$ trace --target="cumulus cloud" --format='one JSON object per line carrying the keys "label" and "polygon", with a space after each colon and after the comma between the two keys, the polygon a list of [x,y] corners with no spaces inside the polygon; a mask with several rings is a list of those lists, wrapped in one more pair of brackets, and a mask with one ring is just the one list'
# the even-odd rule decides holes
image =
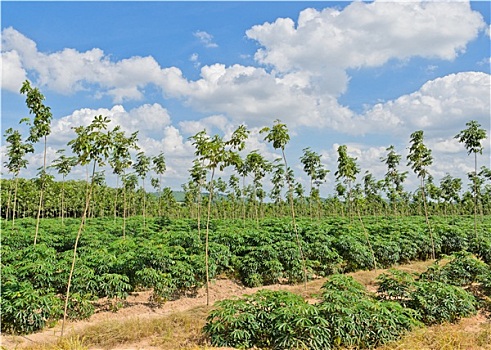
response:
{"label": "cumulus cloud", "polygon": [[383,131],[390,129],[400,134],[407,134],[410,130],[421,129],[429,131],[454,130],[472,119],[478,120],[484,125],[489,127],[490,95],[490,75],[482,72],[463,72],[452,74],[426,82],[417,92],[399,97],[395,100],[377,104],[366,112],[361,119],[366,126],[366,130],[374,132],[378,130]]}
{"label": "cumulus cloud", "polygon": [[[97,84],[102,91],[97,92],[101,95],[107,94],[113,97],[115,102],[119,103],[128,99],[142,99],[142,90],[145,86],[159,80],[161,71],[159,64],[151,57],[141,57],[137,56],[114,62],[101,50],[96,48],[83,52],[68,48],[52,53],[45,53],[38,51],[36,43],[11,27],[2,30],[2,59],[7,58],[10,65],[17,63],[15,72],[18,79],[21,69],[25,71],[32,71],[37,78],[36,85],[45,86],[59,93],[68,94],[87,89],[90,84]],[[2,88],[12,90],[17,83],[7,79],[8,84],[2,83]],[[19,67],[19,61],[23,64]]]}
{"label": "cumulus cloud", "polygon": [[203,45],[208,48],[216,48],[219,46],[214,42],[213,41],[213,35],[210,34],[204,31],[197,31],[192,34],[197,38],[198,38]]}
{"label": "cumulus cloud", "polygon": [[341,11],[329,7],[321,11],[313,9],[307,9],[301,12],[296,23],[291,18],[279,18],[274,22],[255,26],[246,32],[248,37],[259,42],[263,47],[256,52],[256,59],[263,63],[272,65],[280,70],[305,69],[314,72],[324,71],[327,67],[352,68],[380,66],[392,58],[405,59],[414,56],[435,57],[447,60],[453,59],[464,50],[467,43],[476,37],[485,26],[482,16],[471,9],[468,2],[386,2],[376,1],[372,3],[353,2]]}
{"label": "cumulus cloud", "polygon": [[100,115],[107,117],[111,120],[109,127],[113,128],[118,125],[124,131],[128,134],[138,131],[141,137],[152,136],[160,136],[162,131],[166,127],[171,124],[171,120],[167,110],[160,105],[156,103],[154,105],[146,104],[130,110],[126,111],[122,105],[114,105],[111,109],[105,108],[93,109],[85,108],[76,110],[69,115],[52,121],[52,135],[51,140],[60,144],[65,144],[75,136],[75,132],[71,128],[79,126],[86,126],[90,124],[95,116]]}
{"label": "cumulus cloud", "polygon": [[27,76],[26,71],[23,69],[21,59],[19,55],[16,51],[11,51],[7,52],[2,52],[1,58],[2,60],[2,88],[11,91],[18,92],[22,85],[23,81],[25,81]]}

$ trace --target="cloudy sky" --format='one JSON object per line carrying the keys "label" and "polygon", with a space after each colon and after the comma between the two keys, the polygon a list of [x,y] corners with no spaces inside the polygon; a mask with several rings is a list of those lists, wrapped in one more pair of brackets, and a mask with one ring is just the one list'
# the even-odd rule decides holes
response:
{"label": "cloudy sky", "polygon": [[[403,156],[401,170],[405,170],[410,133],[423,129],[426,145],[433,150],[434,163],[429,170],[437,182],[447,173],[464,179],[475,163],[454,137],[471,120],[477,120],[490,135],[490,3],[486,1],[373,2],[95,2],[19,2],[1,1],[2,106],[2,135],[8,127],[22,128],[17,122],[28,115],[23,96],[18,92],[25,78],[40,88],[53,112],[52,133],[48,139],[49,161],[74,135],[71,127],[88,124],[95,115],[105,115],[128,132],[139,131],[139,147],[149,155],[166,154],[167,168],[164,185],[177,189],[187,180],[195,151],[188,138],[201,130],[227,137],[240,123],[252,130],[246,151],[258,150],[271,160],[278,156],[257,131],[262,127],[271,125],[276,118],[287,124],[292,138],[285,152],[300,181],[307,183],[299,159],[306,146],[322,155],[322,161],[331,172],[324,192],[332,192],[337,161],[337,147],[344,143],[361,168],[359,180],[367,169],[379,179],[387,172],[381,160],[390,144]],[[43,163],[39,147],[22,176],[31,177]],[[490,140],[488,136],[479,164],[490,166]],[[416,175],[409,173],[408,188],[417,183]],[[5,141],[2,136],[2,163],[5,159]],[[75,178],[84,172],[80,169],[70,176]]]}

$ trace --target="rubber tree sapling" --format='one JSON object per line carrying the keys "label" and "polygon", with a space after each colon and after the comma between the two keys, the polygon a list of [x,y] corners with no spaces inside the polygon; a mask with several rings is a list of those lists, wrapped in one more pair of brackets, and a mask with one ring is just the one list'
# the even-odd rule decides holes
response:
{"label": "rubber tree sapling", "polygon": [[161,201],[162,193],[161,189],[162,183],[162,176],[165,172],[166,170],[166,166],[165,157],[162,151],[160,154],[152,158],[153,168],[154,172],[159,176],[157,182],[154,181],[154,185],[158,185],[157,186],[153,186],[158,189],[159,196],[158,205],[158,215],[162,217],[161,205]]}
{"label": "rubber tree sapling", "polygon": [[474,173],[476,176],[472,177],[475,181],[473,182],[474,186],[474,226],[476,239],[478,235],[477,226],[477,199],[478,193],[477,188],[477,153],[482,154],[483,148],[482,141],[487,138],[486,130],[481,128],[481,126],[476,120],[472,120],[466,123],[467,128],[459,132],[455,137],[461,143],[463,143],[469,155],[472,153],[474,154]]}
{"label": "rubber tree sapling", "polygon": [[31,87],[30,83],[27,79],[22,85],[20,92],[22,94],[26,94],[26,103],[30,114],[34,114],[34,118],[32,126],[28,118],[21,119],[30,126],[30,135],[28,139],[29,142],[36,143],[42,138],[44,142],[43,163],[43,167],[41,173],[41,185],[35,233],[34,241],[34,245],[36,245],[38,236],[40,219],[42,207],[45,184],[47,150],[47,137],[51,132],[51,125],[52,115],[50,107],[46,106],[43,102],[45,99],[44,95],[36,88]]}
{"label": "rubber tree sapling", "polygon": [[50,167],[56,169],[58,173],[62,175],[62,188],[61,193],[60,216],[62,225],[64,225],[64,219],[65,205],[64,201],[65,193],[65,179],[77,162],[77,158],[74,156],[67,156],[64,154],[65,150],[61,149],[56,152],[61,155],[53,161]]}
{"label": "rubber tree sapling", "polygon": [[68,142],[73,152],[77,156],[78,164],[83,166],[92,163],[93,165],[91,182],[88,190],[86,194],[86,199],[85,206],[77,234],[74,246],[72,263],[69,275],[65,300],[64,312],[62,325],[61,336],[63,336],[66,319],[71,283],[75,266],[78,244],[85,222],[90,205],[92,192],[94,184],[94,180],[97,166],[101,167],[105,165],[105,161],[110,155],[114,147],[113,133],[107,130],[110,119],[99,115],[94,118],[90,125],[86,127],[80,126],[73,128],[76,134],[76,138]]}
{"label": "rubber tree sapling", "polygon": [[285,148],[290,140],[287,125],[276,119],[272,127],[264,127],[259,132],[267,135],[264,138],[265,141],[272,143],[274,149],[280,149],[281,151],[284,164],[287,186],[288,195],[292,220],[292,224],[296,239],[298,248],[302,263],[304,278],[304,286],[306,289],[307,277],[307,273],[305,260],[300,240],[296,223],[293,195],[293,180],[289,169],[285,152]]}
{"label": "rubber tree sapling", "polygon": [[[34,149],[31,143],[22,141],[22,137],[19,131],[8,128],[5,132],[4,137],[6,138],[7,146],[7,153],[6,153],[8,161],[3,162],[8,171],[13,174],[15,180],[14,199],[12,217],[12,227],[14,227],[15,223],[16,206],[17,200],[18,176],[21,169],[27,167],[28,162],[25,156],[29,153],[33,153]],[[7,220],[9,215],[8,213],[10,205],[10,195],[11,191],[9,191],[9,198],[7,202]]]}
{"label": "rubber tree sapling", "polygon": [[317,153],[311,150],[310,147],[303,149],[304,153],[300,159],[300,160],[303,165],[303,169],[309,177],[310,181],[309,204],[309,209],[311,220],[313,219],[313,214],[312,203],[314,196],[314,190],[313,185],[318,181],[323,181],[327,175],[329,170],[323,168],[321,161],[321,156]]}
{"label": "rubber tree sapling", "polygon": [[143,200],[142,214],[143,216],[143,224],[142,228],[145,229],[146,225],[145,218],[146,220],[146,198],[145,183],[145,179],[151,167],[151,158],[143,153],[145,152],[139,152],[136,157],[136,161],[133,165],[133,168],[142,181],[141,192],[142,190]]}
{"label": "rubber tree sapling", "polygon": [[432,229],[429,220],[425,189],[425,179],[428,174],[427,167],[431,165],[433,161],[430,148],[429,150],[424,143],[424,134],[422,130],[413,132],[410,136],[410,141],[411,145],[409,149],[409,153],[407,157],[408,161],[408,164],[420,180],[420,187],[424,208],[426,222],[429,230],[432,247],[432,259],[435,259],[435,249]]}
{"label": "rubber tree sapling", "polygon": [[208,252],[209,248],[209,227],[211,211],[211,206],[213,199],[213,182],[216,169],[222,170],[227,166],[233,164],[238,155],[231,150],[236,149],[240,151],[245,147],[245,141],[248,135],[248,131],[242,124],[234,132],[229,141],[224,141],[222,137],[216,135],[209,137],[204,130],[198,133],[190,138],[193,142],[196,149],[195,154],[198,158],[211,173],[210,177],[206,227],[205,246],[206,291],[206,302],[209,306],[209,256]]}

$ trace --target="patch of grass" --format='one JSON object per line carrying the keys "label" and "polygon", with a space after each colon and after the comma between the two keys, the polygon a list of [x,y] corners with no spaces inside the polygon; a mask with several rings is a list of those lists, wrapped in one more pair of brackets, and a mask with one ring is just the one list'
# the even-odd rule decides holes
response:
{"label": "patch of grass", "polygon": [[83,338],[85,344],[91,347],[96,346],[105,348],[109,348],[124,344],[130,344],[145,341],[151,346],[161,349],[181,349],[187,346],[195,345],[200,343],[202,338],[201,330],[205,323],[206,316],[209,308],[203,307],[199,307],[183,312],[177,313],[155,318],[133,318],[125,320],[110,320],[86,327],[82,332],[77,334]]}
{"label": "patch of grass", "polygon": [[[83,339],[75,334],[74,336],[70,336],[58,339],[59,340],[54,343],[33,344],[26,347],[22,347],[22,349],[31,350],[88,350],[88,347],[84,343]],[[7,349],[2,347],[1,347],[2,350]],[[13,349],[8,349],[11,350]]]}
{"label": "patch of grass", "polygon": [[465,318],[455,324],[443,324],[419,329],[412,332],[398,341],[386,345],[376,350],[412,350],[416,349],[425,350],[459,350],[463,349],[470,350],[487,350],[491,349],[491,324],[489,321],[482,323],[479,317]]}

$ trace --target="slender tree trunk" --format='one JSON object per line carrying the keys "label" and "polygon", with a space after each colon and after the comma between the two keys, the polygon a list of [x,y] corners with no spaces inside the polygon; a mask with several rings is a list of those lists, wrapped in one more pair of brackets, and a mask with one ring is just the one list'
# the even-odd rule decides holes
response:
{"label": "slender tree trunk", "polygon": [[61,203],[61,219],[62,227],[64,224],[64,215],[65,205],[64,201],[65,189],[65,177],[63,174],[62,185]]}
{"label": "slender tree trunk", "polygon": [[375,271],[377,271],[377,267],[375,255],[371,244],[369,238],[368,233],[366,229],[359,211],[358,207],[356,207],[356,209],[360,223],[364,232],[367,244],[369,247],[372,257]]}
{"label": "slender tree trunk", "polygon": [[243,220],[243,227],[245,228],[246,215],[245,198],[245,176],[243,176],[242,179],[242,190],[241,197]]}
{"label": "slender tree trunk", "polygon": [[115,192],[114,208],[113,212],[114,214],[114,218],[113,222],[115,223],[116,222],[117,214],[117,202],[118,198],[119,184],[119,175],[117,175],[117,182]]}
{"label": "slender tree trunk", "polygon": [[15,224],[16,208],[17,197],[18,185],[18,176],[17,174],[15,181],[14,196],[14,200],[12,214],[12,226],[13,228]]}
{"label": "slender tree trunk", "polygon": [[474,228],[476,240],[478,239],[477,220],[477,153],[474,153],[475,157],[475,170],[474,177],[475,175],[474,182]]}
{"label": "slender tree trunk", "polygon": [[126,219],[127,211],[126,188],[127,187],[123,185],[123,239],[125,239]]}
{"label": "slender tree trunk", "polygon": [[39,203],[37,217],[35,233],[34,242],[34,246],[35,244],[36,246],[39,229],[40,219],[42,207],[44,190],[45,184],[46,161],[47,149],[47,139],[45,135],[44,138],[44,145],[43,166],[43,171],[42,176],[41,187]]}
{"label": "slender tree trunk", "polygon": [[146,215],[146,200],[145,185],[145,180],[143,177],[142,182],[142,186],[143,204],[142,212],[143,216],[143,230],[145,229],[146,225],[145,219]]}
{"label": "slender tree trunk", "polygon": [[[6,215],[7,222],[10,216],[10,205],[12,193],[12,187],[15,187],[14,183],[16,182],[14,181],[10,181],[9,185],[9,189],[7,202]],[[14,177],[17,178],[17,176]]]}
{"label": "slender tree trunk", "polygon": [[427,207],[426,200],[426,196],[424,188],[424,179],[422,176],[421,181],[421,190],[424,208],[426,224],[427,224],[430,233],[430,237],[432,246],[432,259],[435,259],[435,249],[433,235],[432,229],[429,220]]}
{"label": "slender tree trunk", "polygon": [[205,259],[206,281],[206,304],[208,307],[209,303],[209,226],[211,210],[211,205],[213,197],[213,180],[214,176],[215,168],[212,168],[212,171],[210,183],[210,189],[208,202],[207,219],[206,226],[205,249]]}
{"label": "slender tree trunk", "polygon": [[312,199],[313,181],[312,177],[311,175],[310,182],[310,188],[309,205],[309,210],[311,222],[313,221],[312,203]]}
{"label": "slender tree trunk", "polygon": [[73,255],[71,268],[70,270],[65,300],[63,320],[62,322],[61,337],[63,337],[64,333],[65,324],[67,315],[68,304],[72,279],[76,260],[78,243],[85,223],[86,217],[90,204],[90,200],[92,192],[94,182],[94,178],[96,166],[96,162],[94,161],[92,177],[92,180],[86,197],[86,201],[84,211],[82,216],[81,221],[76,238]]}
{"label": "slender tree trunk", "polygon": [[307,275],[306,264],[301,244],[296,223],[293,196],[293,189],[291,184],[291,180],[288,174],[288,169],[286,157],[283,148],[282,153],[285,166],[285,173],[287,176],[287,182],[289,194],[289,199],[292,219],[292,223],[294,231],[296,238],[299,254],[301,258],[304,277],[304,288],[307,289]]}

